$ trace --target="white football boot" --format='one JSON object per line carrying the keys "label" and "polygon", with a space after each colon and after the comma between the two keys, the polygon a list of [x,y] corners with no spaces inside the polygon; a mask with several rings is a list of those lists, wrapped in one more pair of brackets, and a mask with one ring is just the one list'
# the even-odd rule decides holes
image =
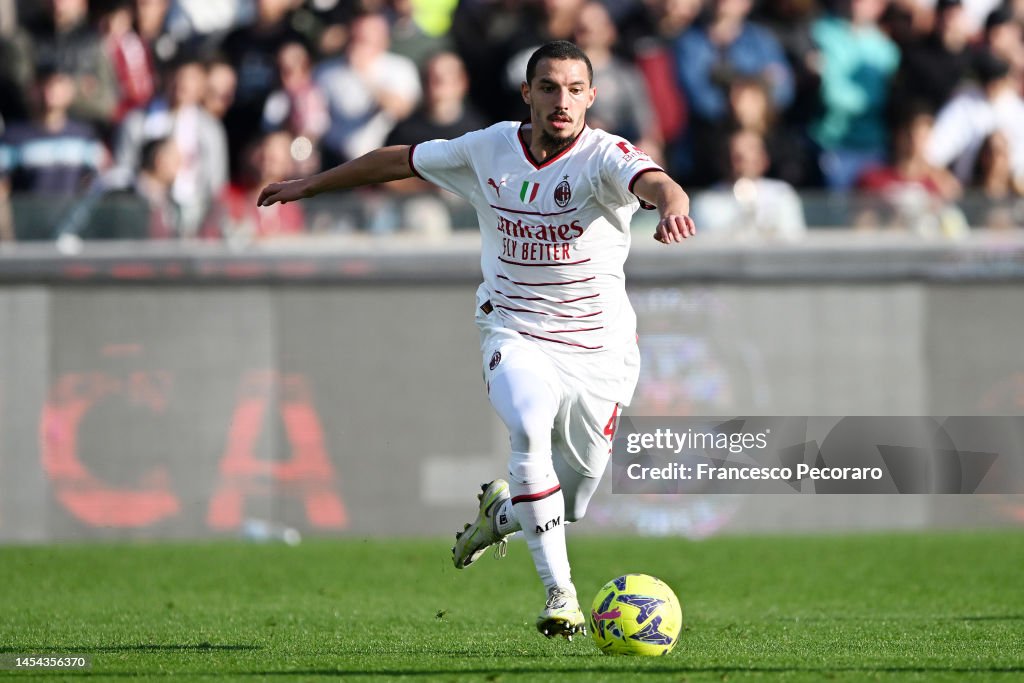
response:
{"label": "white football boot", "polygon": [[545,607],[538,617],[536,624],[539,632],[549,638],[560,635],[571,641],[575,633],[586,634],[585,618],[580,608],[574,587],[570,586],[565,587],[557,586],[550,589]]}
{"label": "white football boot", "polygon": [[456,542],[452,550],[453,559],[455,567],[461,569],[474,563],[488,547],[497,543],[496,557],[504,557],[507,549],[507,536],[500,534],[494,517],[503,502],[510,498],[509,485],[504,479],[497,479],[489,483],[481,485],[481,492],[478,496],[479,510],[476,518],[471,524],[466,524],[463,531],[456,533]]}

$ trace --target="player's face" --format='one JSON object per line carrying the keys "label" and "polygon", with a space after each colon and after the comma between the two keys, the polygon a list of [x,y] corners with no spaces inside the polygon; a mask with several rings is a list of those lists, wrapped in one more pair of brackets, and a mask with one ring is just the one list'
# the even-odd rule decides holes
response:
{"label": "player's face", "polygon": [[586,65],[583,61],[571,59],[541,59],[538,64],[531,84],[523,83],[521,89],[524,100],[530,107],[532,124],[535,130],[539,130],[545,138],[558,142],[572,140],[581,132],[585,122],[586,111],[594,101],[597,90],[591,86]]}

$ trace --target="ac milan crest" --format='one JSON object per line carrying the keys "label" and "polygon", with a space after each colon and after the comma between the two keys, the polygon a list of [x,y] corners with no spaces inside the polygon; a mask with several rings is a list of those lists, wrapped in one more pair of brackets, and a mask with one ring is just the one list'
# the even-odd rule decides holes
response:
{"label": "ac milan crest", "polygon": [[498,366],[501,361],[502,357],[500,351],[495,351],[492,356],[489,363],[489,367],[492,371]]}
{"label": "ac milan crest", "polygon": [[558,206],[563,208],[570,202],[572,194],[570,185],[568,181],[568,176],[564,176],[563,180],[555,187],[553,195],[555,201]]}

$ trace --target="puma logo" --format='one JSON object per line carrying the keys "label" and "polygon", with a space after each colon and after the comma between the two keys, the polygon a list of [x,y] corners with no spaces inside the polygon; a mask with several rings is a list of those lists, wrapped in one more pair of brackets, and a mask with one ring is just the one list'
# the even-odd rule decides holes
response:
{"label": "puma logo", "polygon": [[488,185],[494,188],[497,196],[500,197],[500,189],[506,185],[506,180],[503,178],[500,183],[496,183],[494,179],[489,177],[488,180]]}

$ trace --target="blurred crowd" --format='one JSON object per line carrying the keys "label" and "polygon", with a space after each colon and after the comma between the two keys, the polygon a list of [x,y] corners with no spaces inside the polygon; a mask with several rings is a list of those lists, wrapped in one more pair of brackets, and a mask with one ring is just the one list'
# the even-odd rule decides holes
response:
{"label": "blurred crowd", "polygon": [[[708,231],[749,231],[797,238],[806,228],[800,193],[812,188],[879,198],[850,217],[850,224],[881,226],[893,222],[952,234],[970,224],[1005,228],[1024,224],[1024,0],[215,0],[0,0],[0,239],[52,239],[68,232],[87,237],[254,239],[293,236],[325,228],[294,204],[256,210],[255,197],[266,182],[309,174],[385,145],[453,137],[494,122],[527,117],[518,90],[529,54],[546,40],[569,39],[580,45],[592,60],[598,96],[588,122],[627,138],[655,158],[691,192],[697,224]],[[417,197],[431,190],[413,178],[367,197]],[[960,208],[969,197],[984,199],[985,214],[966,218]],[[429,215],[437,206],[412,202],[410,211]],[[391,222],[418,221],[407,213]]]}

